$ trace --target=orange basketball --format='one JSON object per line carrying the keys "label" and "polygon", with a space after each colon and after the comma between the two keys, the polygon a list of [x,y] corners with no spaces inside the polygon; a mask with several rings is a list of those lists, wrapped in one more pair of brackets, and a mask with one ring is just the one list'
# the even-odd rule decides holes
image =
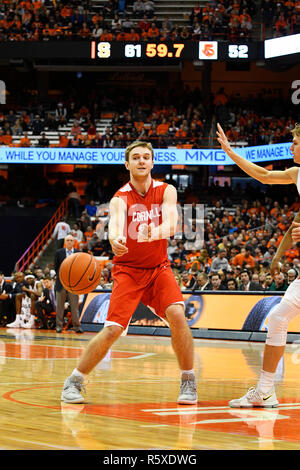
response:
{"label": "orange basketball", "polygon": [[79,252],[71,255],[64,260],[60,266],[59,275],[60,280],[64,288],[68,291],[75,294],[84,294],[92,291],[99,285],[101,274],[101,268],[100,264],[90,253]]}

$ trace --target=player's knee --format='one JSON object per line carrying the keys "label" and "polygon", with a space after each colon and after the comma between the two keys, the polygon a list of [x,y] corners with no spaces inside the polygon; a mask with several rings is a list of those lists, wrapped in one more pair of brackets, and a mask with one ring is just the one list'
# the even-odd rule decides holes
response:
{"label": "player's knee", "polygon": [[273,346],[283,346],[286,344],[286,340],[288,327],[290,320],[295,316],[294,307],[286,302],[282,302],[277,305],[271,313],[269,317],[268,326],[268,330],[266,344]]}
{"label": "player's knee", "polygon": [[124,330],[121,326],[115,325],[110,325],[106,327],[105,327],[104,331],[107,339],[108,339],[113,342],[113,341],[117,340]]}
{"label": "player's knee", "polygon": [[166,310],[166,317],[169,323],[174,323],[186,321],[185,319],[184,310],[184,306],[181,304],[173,304],[169,306],[168,306]]}

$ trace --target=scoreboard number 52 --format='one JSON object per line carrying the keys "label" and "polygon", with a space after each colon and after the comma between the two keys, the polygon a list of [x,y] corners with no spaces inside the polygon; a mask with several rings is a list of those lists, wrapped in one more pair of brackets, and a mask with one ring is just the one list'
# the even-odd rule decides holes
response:
{"label": "scoreboard number 52", "polygon": [[248,58],[248,45],[229,45],[228,48],[228,56],[231,58],[238,58],[236,59],[243,58]]}

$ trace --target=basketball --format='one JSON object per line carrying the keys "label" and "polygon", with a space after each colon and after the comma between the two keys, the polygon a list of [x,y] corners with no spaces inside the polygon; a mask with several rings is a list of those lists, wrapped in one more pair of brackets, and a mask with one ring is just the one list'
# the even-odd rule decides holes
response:
{"label": "basketball", "polygon": [[70,292],[78,295],[88,293],[94,290],[99,285],[101,274],[101,266],[91,254],[80,252],[79,253],[75,253],[66,258],[62,263],[59,272],[59,277],[62,284],[65,289]]}

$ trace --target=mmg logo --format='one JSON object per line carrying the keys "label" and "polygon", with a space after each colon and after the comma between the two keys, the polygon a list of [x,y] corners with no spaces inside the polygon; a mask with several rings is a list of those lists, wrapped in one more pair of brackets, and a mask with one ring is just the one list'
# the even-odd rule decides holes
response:
{"label": "mmg logo", "polygon": [[4,81],[0,80],[0,104],[6,104],[6,86]]}
{"label": "mmg logo", "polygon": [[294,80],[291,85],[292,90],[296,90],[292,93],[291,99],[293,104],[296,105],[300,104],[300,80]]}

